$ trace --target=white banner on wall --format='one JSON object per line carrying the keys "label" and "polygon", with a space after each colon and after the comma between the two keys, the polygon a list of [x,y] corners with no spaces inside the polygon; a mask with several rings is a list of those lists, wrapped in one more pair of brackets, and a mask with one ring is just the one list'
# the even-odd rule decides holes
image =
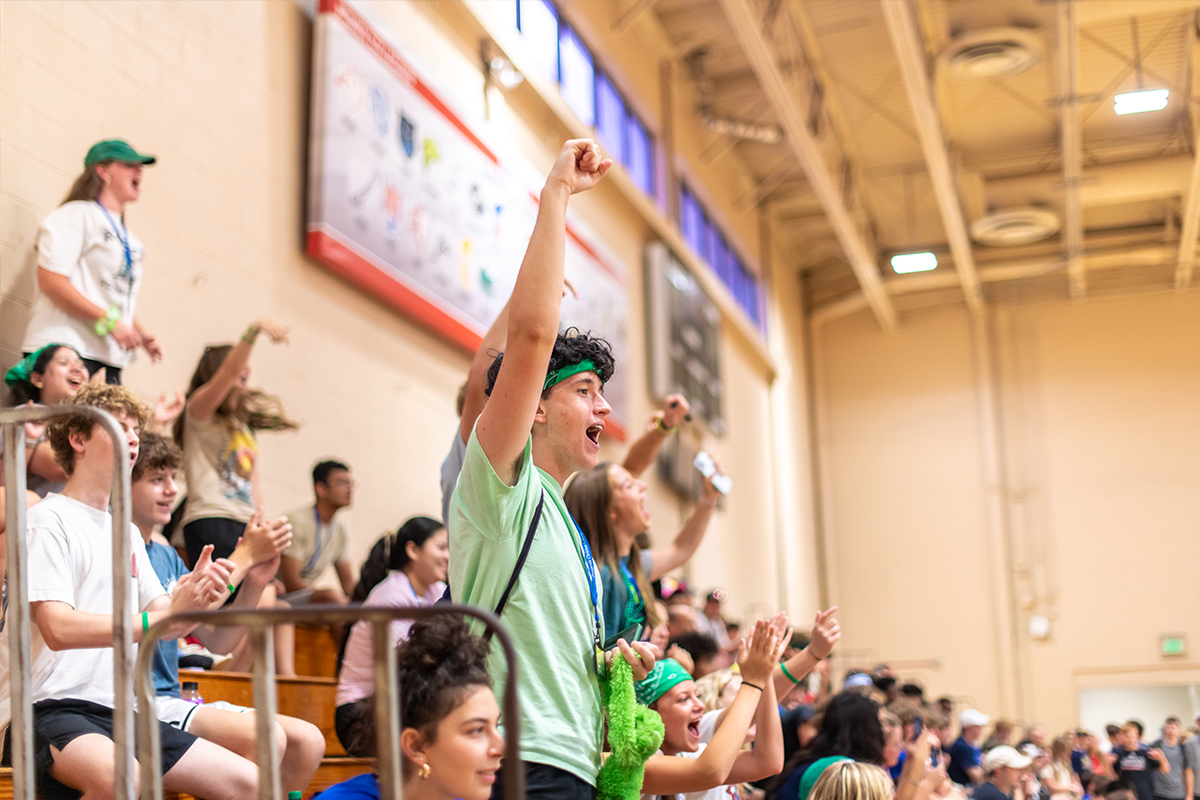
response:
{"label": "white banner on wall", "polygon": [[[462,121],[398,51],[344,0],[321,0],[314,33],[308,209],[306,251],[318,262],[462,349],[473,352],[510,294],[537,214],[536,186],[523,178],[533,169],[512,156],[501,159]],[[620,366],[628,352],[628,279],[624,268],[574,219],[568,222],[567,273],[580,297],[563,299],[562,325],[597,332],[611,342]],[[626,400],[621,369],[605,390],[617,418],[610,430],[621,438]]]}

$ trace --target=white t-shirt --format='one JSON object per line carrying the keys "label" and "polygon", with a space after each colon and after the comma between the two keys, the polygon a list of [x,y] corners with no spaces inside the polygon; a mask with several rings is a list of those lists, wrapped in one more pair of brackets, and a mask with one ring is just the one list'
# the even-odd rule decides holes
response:
{"label": "white t-shirt", "polygon": [[[71,201],[54,210],[42,222],[38,236],[38,266],[65,276],[82,295],[105,310],[114,305],[121,310],[121,321],[128,323],[133,318],[142,275],[142,263],[145,253],[143,244],[123,226],[120,214],[104,210],[96,201]],[[133,352],[122,350],[112,336],[98,337],[94,330],[95,320],[87,321],[69,315],[39,290],[35,298],[22,349],[30,353],[49,343],[71,344],[83,357],[121,368],[131,363]],[[130,264],[126,265],[124,238],[128,238]]]}
{"label": "white t-shirt", "polygon": [[[112,575],[111,516],[107,513],[62,495],[52,494],[28,511],[29,601],[63,601],[78,611],[108,615],[112,614]],[[46,644],[35,621],[31,626],[32,702],[48,699],[79,699],[110,707],[115,703],[112,647],[51,651]],[[132,558],[130,587],[138,610],[144,610],[154,599],[165,594],[148,557],[143,540],[131,524],[130,533]],[[8,658],[0,660],[0,730],[7,726],[10,716],[10,682]],[[4,625],[2,651],[7,653],[9,625]]]}
{"label": "white t-shirt", "polygon": [[[674,794],[675,800],[739,800],[739,794],[736,785],[722,785],[709,790],[697,792]],[[698,759],[708,745],[702,742],[696,752],[678,752],[675,757]],[[642,794],[642,800],[660,800],[662,795]]]}

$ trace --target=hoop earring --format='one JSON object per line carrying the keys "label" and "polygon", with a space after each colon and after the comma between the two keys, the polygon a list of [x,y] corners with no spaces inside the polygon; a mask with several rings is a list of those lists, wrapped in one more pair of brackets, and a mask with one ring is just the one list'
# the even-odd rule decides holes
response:
{"label": "hoop earring", "polygon": [[421,765],[418,775],[423,780],[428,778],[430,774],[431,770],[430,765],[426,762]]}

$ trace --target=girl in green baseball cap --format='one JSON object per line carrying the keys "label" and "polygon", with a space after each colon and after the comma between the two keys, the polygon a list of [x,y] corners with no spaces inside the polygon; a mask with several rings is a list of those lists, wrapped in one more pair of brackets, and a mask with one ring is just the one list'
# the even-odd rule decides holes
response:
{"label": "girl in green baseball cap", "polygon": [[[638,700],[660,714],[666,730],[661,753],[647,760],[642,788],[643,799],[687,794],[688,800],[720,800],[738,795],[733,785],[776,775],[783,766],[783,741],[772,674],[791,636],[766,621],[758,621],[749,640],[740,645],[738,662],[742,682],[732,702],[714,721],[715,730],[706,743],[701,724],[705,716],[704,704],[697,698],[696,685],[689,674],[673,659],[659,660],[648,677],[637,685]],[[743,752],[742,747],[752,722],[757,728],[755,748]]]}
{"label": "girl in green baseball cap", "polygon": [[27,355],[53,342],[69,345],[81,354],[91,375],[103,368],[108,383],[120,383],[121,370],[129,364],[136,350],[142,347],[154,362],[163,356],[157,341],[135,318],[136,301],[142,278],[143,244],[126,227],[125,206],[139,199],[144,166],[156,163],[155,156],[140,153],[123,140],[109,139],[95,143],[84,157],[84,171],[78,176],[62,204],[44,219],[38,233],[37,292],[22,349]]}

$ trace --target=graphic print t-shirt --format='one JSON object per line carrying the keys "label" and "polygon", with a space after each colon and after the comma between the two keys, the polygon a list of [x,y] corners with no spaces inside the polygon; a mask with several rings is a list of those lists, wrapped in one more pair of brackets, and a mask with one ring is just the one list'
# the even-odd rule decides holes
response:
{"label": "graphic print t-shirt", "polygon": [[188,497],[183,524],[204,518],[224,518],[248,522],[254,511],[252,476],[258,453],[257,442],[252,431],[244,427],[231,429],[226,422],[216,417],[206,422],[197,422],[186,409],[184,415],[184,465],[188,488]]}

